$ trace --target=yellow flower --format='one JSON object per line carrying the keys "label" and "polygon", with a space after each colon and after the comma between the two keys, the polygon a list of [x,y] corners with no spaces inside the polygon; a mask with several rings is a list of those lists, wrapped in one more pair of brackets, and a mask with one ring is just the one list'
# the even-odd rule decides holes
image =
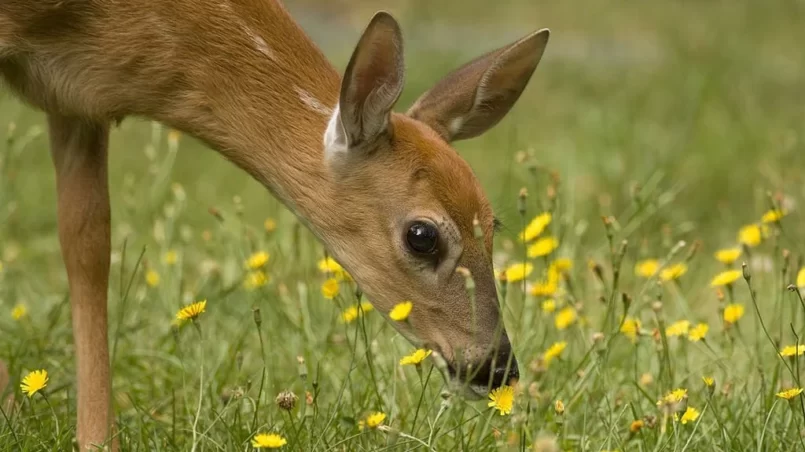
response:
{"label": "yellow flower", "polygon": [[333,299],[339,294],[340,290],[340,285],[337,279],[333,278],[329,278],[321,285],[321,292],[325,299]]}
{"label": "yellow flower", "polygon": [[802,344],[794,346],[786,346],[780,351],[780,355],[784,357],[800,356],[805,354],[805,344]]}
{"label": "yellow flower", "polygon": [[206,300],[202,300],[191,304],[182,308],[178,311],[176,315],[176,319],[180,321],[194,320],[204,313],[206,309]]}
{"label": "yellow flower", "polygon": [[545,366],[548,366],[551,361],[555,358],[559,357],[565,349],[567,345],[567,341],[562,341],[560,342],[556,342],[549,347],[543,354],[543,358]]}
{"label": "yellow flower", "polygon": [[558,290],[558,285],[556,281],[550,280],[536,282],[531,288],[529,293],[533,296],[551,296],[555,294]]}
{"label": "yellow flower", "polygon": [[11,315],[14,320],[19,320],[27,314],[27,307],[23,304],[19,304],[15,305],[11,312]]}
{"label": "yellow flower", "polygon": [[678,263],[668,267],[664,269],[660,272],[660,279],[664,281],[669,281],[677,279],[683,275],[687,272],[687,265],[683,263]]}
{"label": "yellow flower", "polygon": [[644,427],[645,423],[643,420],[634,420],[630,425],[630,429],[629,427],[630,432],[634,434],[638,432]]}
{"label": "yellow flower", "polygon": [[390,318],[395,321],[405,321],[411,313],[413,306],[412,302],[408,301],[404,301],[395,305],[390,312],[389,315]]}
{"label": "yellow flower", "polygon": [[24,377],[20,385],[22,392],[31,397],[36,393],[40,391],[46,387],[48,383],[48,375],[46,370],[42,369],[31,372]]}
{"label": "yellow flower", "polygon": [[697,342],[704,339],[706,335],[709,330],[709,326],[705,323],[700,323],[691,329],[690,329],[688,337],[691,342]]}
{"label": "yellow flower", "polygon": [[264,225],[265,232],[270,233],[276,230],[277,225],[276,221],[272,218],[267,218],[264,222],[263,227]]}
{"label": "yellow flower", "polygon": [[560,416],[564,414],[565,410],[565,406],[562,400],[558,399],[557,399],[554,404],[554,409],[556,414]]}
{"label": "yellow flower", "polygon": [[638,262],[635,266],[635,274],[644,278],[649,278],[655,275],[659,268],[659,261],[655,259],[647,259]]}
{"label": "yellow flower", "polygon": [[244,286],[248,289],[255,289],[261,287],[265,285],[269,282],[270,278],[264,271],[260,270],[255,270],[257,271],[252,271],[247,274],[244,279]]}
{"label": "yellow flower", "polygon": [[687,389],[679,388],[666,394],[661,400],[657,402],[657,405],[660,406],[664,404],[672,404],[677,403],[681,401],[687,397]]}
{"label": "yellow flower", "polygon": [[714,378],[712,377],[703,376],[702,379],[704,383],[707,387],[713,387],[715,383]]}
{"label": "yellow flower", "polygon": [[796,285],[801,288],[805,287],[805,267],[804,267],[799,270],[796,280]]}
{"label": "yellow flower", "polygon": [[271,433],[269,434],[265,433],[261,433],[254,436],[252,440],[252,447],[257,448],[279,448],[287,444],[286,439],[281,436],[277,434]]}
{"label": "yellow flower", "polygon": [[533,270],[533,265],[530,263],[518,263],[510,266],[503,272],[505,275],[508,282],[516,282],[521,281],[525,278],[530,275]]}
{"label": "yellow flower", "polygon": [[337,279],[342,279],[351,280],[351,277],[341,265],[331,257],[329,256],[321,260],[317,264],[319,269],[322,273],[331,274]]}
{"label": "yellow flower", "polygon": [[722,263],[729,265],[733,263],[740,257],[742,253],[742,249],[739,247],[732,247],[734,248],[719,249],[714,255],[717,260]]}
{"label": "yellow flower", "polygon": [[789,400],[799,395],[803,392],[803,388],[790,388],[792,389],[785,390],[780,392],[776,394],[778,398],[779,397],[784,399]]}
{"label": "yellow flower", "polygon": [[678,336],[683,336],[688,334],[690,326],[690,322],[687,320],[683,320],[672,323],[666,330],[666,335],[671,337]]}
{"label": "yellow flower", "polygon": [[717,287],[721,286],[730,285],[742,277],[742,272],[739,270],[729,270],[720,273],[713,278],[710,284],[711,287]]}
{"label": "yellow flower", "polygon": [[155,271],[151,269],[146,272],[145,278],[147,285],[151,287],[155,287],[159,285],[160,281],[160,275]]}
{"label": "yellow flower", "polygon": [[684,425],[690,422],[695,422],[698,418],[700,416],[700,412],[695,408],[691,407],[687,407],[681,418],[681,423]]}
{"label": "yellow flower", "polygon": [[520,239],[523,241],[528,242],[536,238],[543,233],[546,227],[551,223],[552,215],[550,212],[546,212],[537,216],[527,225],[525,229],[520,235]]}
{"label": "yellow flower", "polygon": [[577,314],[576,310],[572,307],[569,306],[564,308],[557,313],[555,317],[555,325],[557,329],[562,330],[566,329],[575,322],[577,318]]}
{"label": "yellow flower", "polygon": [[366,427],[374,429],[381,425],[386,418],[386,414],[381,412],[376,412],[367,416],[367,417],[364,423]]}
{"label": "yellow flower", "polygon": [[553,313],[556,309],[556,301],[553,299],[546,299],[548,300],[544,300],[541,304],[541,308],[544,313],[549,313],[547,314]]}
{"label": "yellow flower", "polygon": [[411,354],[402,358],[399,363],[401,365],[417,365],[424,361],[427,357],[431,355],[432,351],[424,349],[417,349]]}
{"label": "yellow flower", "polygon": [[788,211],[784,209],[771,209],[763,214],[762,219],[762,223],[774,223],[779,222],[782,218],[788,214]]}
{"label": "yellow flower", "polygon": [[169,250],[164,254],[163,258],[163,262],[168,265],[175,265],[178,259],[178,255],[176,251],[174,250]]}
{"label": "yellow flower", "polygon": [[559,258],[551,262],[549,271],[552,271],[559,274],[567,271],[572,268],[572,261],[567,258]]}
{"label": "yellow flower", "polygon": [[761,243],[762,237],[762,232],[760,227],[756,224],[753,224],[742,227],[739,231],[738,236],[739,243],[744,244],[750,247],[754,247]]}
{"label": "yellow flower", "polygon": [[488,406],[498,410],[500,415],[505,415],[511,413],[513,407],[514,397],[514,390],[512,386],[505,385],[494,389],[488,394],[489,399]]}
{"label": "yellow flower", "polygon": [[245,264],[247,269],[255,270],[259,269],[263,267],[268,263],[270,255],[266,252],[260,251],[253,254],[246,260]]}
{"label": "yellow flower", "polygon": [[641,323],[639,319],[634,318],[630,317],[626,317],[623,321],[621,326],[620,331],[633,342],[636,342],[641,328]]}
{"label": "yellow flower", "polygon": [[725,307],[723,315],[724,321],[729,324],[733,324],[737,322],[744,314],[744,306],[739,304],[730,304]]}
{"label": "yellow flower", "polygon": [[528,247],[527,252],[528,257],[533,258],[549,255],[551,253],[559,246],[559,242],[555,237],[549,236],[550,237],[545,237],[538,240],[533,244]]}

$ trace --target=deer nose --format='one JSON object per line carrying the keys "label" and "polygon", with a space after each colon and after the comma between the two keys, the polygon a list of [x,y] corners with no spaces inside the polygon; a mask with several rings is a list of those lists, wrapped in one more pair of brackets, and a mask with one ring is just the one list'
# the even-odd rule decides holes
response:
{"label": "deer nose", "polygon": [[516,358],[512,355],[511,362],[507,364],[506,360],[499,366],[492,370],[492,388],[497,388],[506,385],[513,385],[519,380],[519,370]]}

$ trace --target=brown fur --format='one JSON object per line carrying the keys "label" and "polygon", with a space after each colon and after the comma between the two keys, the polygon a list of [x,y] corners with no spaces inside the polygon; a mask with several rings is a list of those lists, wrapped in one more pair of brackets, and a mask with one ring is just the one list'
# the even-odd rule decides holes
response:
{"label": "brown fur", "polygon": [[[403,80],[402,38],[396,23],[389,15],[376,15],[358,45],[343,86],[339,74],[276,0],[6,0],[0,4],[0,75],[20,98],[48,114],[59,193],[59,233],[69,281],[78,365],[78,444],[111,444],[110,382],[106,324],[106,295],[109,266],[109,216],[106,153],[109,123],[131,115],[151,118],[201,139],[261,182],[300,217],[353,276],[380,312],[386,314],[397,301],[412,300],[415,306],[408,323],[394,323],[411,341],[434,349],[458,373],[466,375],[469,366],[501,385],[503,364],[513,356],[501,322],[491,263],[493,211],[470,167],[450,146],[449,141],[475,136],[497,123],[519,98],[539,60],[547,40],[547,29],[479,58],[451,74],[422,97],[406,115],[390,113]],[[423,216],[438,224],[444,253],[436,268],[411,255],[404,242],[407,222]],[[326,161],[322,140],[329,118],[328,110],[340,102],[348,114],[351,148],[343,156]],[[470,302],[456,267],[469,268],[476,282],[475,307]],[[473,236],[473,221],[477,216],[485,234],[481,244]],[[506,373],[516,376],[516,363]]]}

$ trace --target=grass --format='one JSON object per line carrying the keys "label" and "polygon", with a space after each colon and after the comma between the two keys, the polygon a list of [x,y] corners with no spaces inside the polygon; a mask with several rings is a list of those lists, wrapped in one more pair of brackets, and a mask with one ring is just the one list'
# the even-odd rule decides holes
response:
{"label": "grass", "polygon": [[[805,198],[805,116],[801,96],[805,58],[796,43],[805,38],[803,3],[705,2],[618,4],[600,1],[553,4],[456,2],[435,7],[421,1],[372,3],[322,22],[299,1],[289,6],[341,68],[372,10],[387,7],[401,19],[407,41],[408,83],[400,104],[403,109],[442,74],[471,57],[543,25],[553,30],[548,50],[530,86],[512,113],[487,135],[456,145],[476,170],[505,226],[496,246],[496,268],[528,260],[534,268],[525,280],[506,284],[504,315],[523,372],[511,415],[499,416],[483,403],[443,397],[444,382],[427,359],[420,368],[398,364],[413,348],[372,310],[345,324],[340,313],[357,302],[354,285],[344,280],[334,301],[323,298],[322,246],[259,185],[190,138],[142,120],[128,119],[112,134],[113,264],[109,291],[115,398],[123,450],[246,450],[256,432],[275,432],[287,439],[287,450],[581,450],[585,451],[804,450],[805,406],[800,396],[785,401],[777,392],[802,386],[800,357],[780,358],[779,349],[802,342],[805,331],[805,305],[793,285],[804,257],[801,204]],[[75,381],[67,286],[56,237],[54,181],[41,116],[8,96],[0,99],[0,125],[10,129],[0,148],[0,357],[8,363],[16,405],[0,422],[0,450],[69,450],[74,435]],[[559,248],[546,258],[527,259],[517,236],[527,221],[546,210],[554,216],[545,234],[559,238]],[[714,259],[715,250],[738,245],[738,228],[759,223],[764,212],[782,207],[790,212],[778,223],[765,224],[766,236],[728,266]],[[530,294],[552,261],[569,258],[573,266],[549,296]],[[263,271],[271,280],[261,287],[244,287],[244,260],[260,250],[271,255]],[[635,274],[636,263],[654,257],[664,268],[683,263],[687,272],[669,281]],[[18,384],[28,371],[48,370],[47,396],[22,397]],[[703,342],[672,334],[681,319],[710,326]],[[207,299],[206,312],[179,328],[172,323],[180,307]],[[710,288],[711,279],[728,268],[742,272],[729,287]],[[274,398],[286,389],[299,397],[292,411],[281,410]],[[358,427],[374,411],[387,414],[381,429]],[[658,405],[658,401],[677,388],[688,390],[681,401]],[[743,315],[731,323],[724,321],[728,304],[743,306]],[[546,364],[545,351],[563,341],[566,347]],[[28,309],[18,320],[10,314],[16,305]],[[575,319],[563,329],[555,322],[572,314]],[[701,413],[694,421],[683,415],[689,407]],[[523,204],[517,198],[523,186],[529,193]]]}

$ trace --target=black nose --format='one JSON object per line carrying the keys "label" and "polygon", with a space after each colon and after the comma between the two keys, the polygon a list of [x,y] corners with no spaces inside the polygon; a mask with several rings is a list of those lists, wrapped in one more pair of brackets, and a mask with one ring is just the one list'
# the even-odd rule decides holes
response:
{"label": "black nose", "polygon": [[472,383],[477,385],[494,389],[506,385],[513,385],[519,378],[519,369],[517,361],[510,349],[508,350],[499,352],[494,359],[491,359],[477,369],[471,376]]}
{"label": "black nose", "polygon": [[503,362],[502,365],[495,368],[492,373],[492,388],[497,388],[506,385],[513,385],[519,378],[519,368],[516,359],[512,355],[511,363],[507,366],[507,362]]}

